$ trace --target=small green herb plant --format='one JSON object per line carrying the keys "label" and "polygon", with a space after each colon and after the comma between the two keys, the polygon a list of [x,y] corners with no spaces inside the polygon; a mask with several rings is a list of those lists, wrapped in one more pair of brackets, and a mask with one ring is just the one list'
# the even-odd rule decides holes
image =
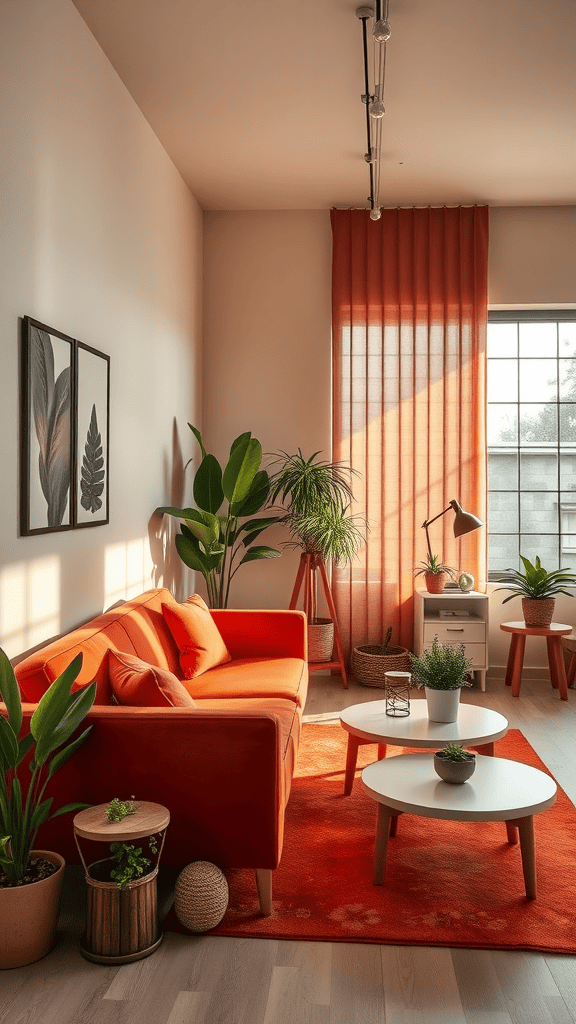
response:
{"label": "small green herb plant", "polygon": [[464,644],[454,647],[440,644],[437,634],[430,648],[424,651],[421,656],[411,655],[412,672],[414,684],[419,688],[425,687],[436,690],[451,690],[473,685],[469,677],[471,660],[466,657]]}
{"label": "small green herb plant", "polygon": [[109,805],[105,810],[105,815],[110,822],[117,822],[132,814],[136,813],[137,809],[133,804],[134,796],[127,801],[122,801],[118,798],[114,798],[110,801]]}
{"label": "small green herb plant", "polygon": [[474,755],[464,749],[461,745],[455,744],[449,744],[442,750],[437,752],[443,759],[455,762],[463,762],[468,761],[474,757]]}
{"label": "small green herb plant", "polygon": [[[110,878],[117,883],[118,889],[123,889],[127,884],[141,877],[151,865],[150,859],[143,855],[142,847],[137,847],[133,844],[125,843],[114,843],[109,846],[115,866],[110,871]],[[157,837],[153,835],[148,838],[148,843],[151,854],[156,854],[158,850]]]}

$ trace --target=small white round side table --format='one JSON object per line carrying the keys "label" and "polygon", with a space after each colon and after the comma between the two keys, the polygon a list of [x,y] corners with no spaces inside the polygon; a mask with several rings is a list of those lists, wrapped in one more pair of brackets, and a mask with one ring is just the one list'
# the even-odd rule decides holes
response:
{"label": "small white round side table", "polygon": [[378,804],[374,868],[374,884],[383,884],[391,822],[402,812],[424,817],[462,821],[502,821],[508,823],[508,841],[517,842],[516,829],[519,833],[526,894],[528,898],[536,898],[536,879],[533,816],[553,805],[556,799],[557,787],[555,781],[541,770],[511,760],[477,755],[475,773],[468,782],[459,785],[443,782],[435,773],[432,754],[409,754],[384,759],[367,766],[362,773],[362,783],[365,790]]}

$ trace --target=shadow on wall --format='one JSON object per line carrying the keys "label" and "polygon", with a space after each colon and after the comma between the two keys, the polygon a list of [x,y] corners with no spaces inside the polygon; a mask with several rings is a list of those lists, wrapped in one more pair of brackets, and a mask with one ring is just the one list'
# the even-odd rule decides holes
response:
{"label": "shadow on wall", "polygon": [[[148,525],[150,549],[153,566],[154,587],[167,587],[178,601],[183,601],[190,591],[188,584],[189,571],[178,555],[175,544],[175,536],[179,530],[179,523],[172,517],[154,512],[150,518]],[[173,422],[171,465],[166,454],[164,458],[164,492],[167,497],[166,504],[179,508],[184,508],[185,474],[190,461],[184,466],[181,446],[176,418]]]}

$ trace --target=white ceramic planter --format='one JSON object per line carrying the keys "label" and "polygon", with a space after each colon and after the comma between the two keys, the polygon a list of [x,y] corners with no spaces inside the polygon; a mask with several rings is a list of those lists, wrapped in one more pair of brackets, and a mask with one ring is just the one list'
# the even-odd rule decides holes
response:
{"label": "white ceramic planter", "polygon": [[428,717],[430,721],[435,722],[451,723],[457,721],[461,689],[460,688],[449,690],[439,690],[425,687],[425,692],[428,709]]}

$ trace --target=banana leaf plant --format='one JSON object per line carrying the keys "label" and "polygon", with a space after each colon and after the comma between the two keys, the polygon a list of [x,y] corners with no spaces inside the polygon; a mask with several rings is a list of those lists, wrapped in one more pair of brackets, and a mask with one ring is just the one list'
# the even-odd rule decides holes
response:
{"label": "banana leaf plant", "polygon": [[[93,705],[96,692],[96,683],[91,684],[73,693],[71,688],[82,666],[82,654],[78,655],[52,684],[41,699],[30,720],[30,731],[19,739],[23,718],[20,693],[13,669],[4,651],[0,648],[0,697],[6,705],[7,717],[0,713],[0,770],[3,778],[0,787],[0,868],[4,871],[9,885],[16,885],[23,879],[39,827],[45,822],[60,815],[90,806],[84,803],[69,803],[52,812],[53,797],[45,797],[45,790],[50,780],[86,739],[93,726],[88,727],[76,738],[68,742]],[[27,786],[22,779],[24,773],[27,777]]]}
{"label": "banana leaf plant", "polygon": [[200,431],[188,423],[199,444],[202,458],[193,482],[193,495],[197,508],[159,507],[157,512],[173,516],[183,521],[175,541],[179,556],[186,565],[205,576],[209,605],[215,608],[227,608],[231,582],[241,565],[257,560],[279,557],[281,553],[278,549],[254,543],[264,530],[282,520],[283,516],[254,517],[267,503],[270,491],[270,480],[267,472],[261,469],[262,451],[260,443],[248,432],[241,434],[232,444],[227,465],[222,469],[217,459],[206,451]]}

